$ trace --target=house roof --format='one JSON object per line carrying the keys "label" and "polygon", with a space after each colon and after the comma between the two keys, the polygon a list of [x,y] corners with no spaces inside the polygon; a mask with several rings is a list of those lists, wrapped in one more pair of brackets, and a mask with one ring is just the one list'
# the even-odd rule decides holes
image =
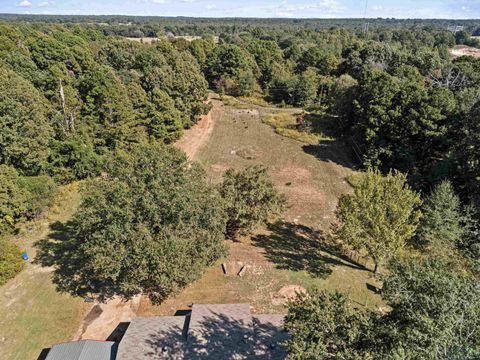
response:
{"label": "house roof", "polygon": [[106,341],[82,340],[78,341],[65,343],[54,345],[49,351],[45,359],[46,360],[114,360],[116,355],[116,346],[114,342]]}
{"label": "house roof", "polygon": [[186,316],[163,316],[161,317],[139,317],[132,319],[130,324],[119,345],[117,360],[165,359],[182,359],[185,352],[185,331],[184,329]]}
{"label": "house roof", "polygon": [[119,346],[117,360],[172,359],[245,359],[253,357],[257,359],[285,359],[285,353],[280,344],[287,336],[283,329],[283,315],[251,315],[249,304],[194,304],[190,313],[186,316],[166,317],[141,317],[133,319],[124,336]]}

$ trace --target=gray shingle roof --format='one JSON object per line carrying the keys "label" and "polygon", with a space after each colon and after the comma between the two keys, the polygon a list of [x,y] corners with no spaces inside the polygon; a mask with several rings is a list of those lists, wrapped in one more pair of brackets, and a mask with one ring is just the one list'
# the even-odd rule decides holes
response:
{"label": "gray shingle roof", "polygon": [[119,346],[117,360],[171,359],[184,359],[185,345],[184,329],[186,317],[182,316],[171,317],[167,316],[161,317],[137,317],[132,320]]}
{"label": "gray shingle roof", "polygon": [[251,315],[249,304],[195,304],[188,316],[133,318],[119,346],[117,360],[175,359],[268,359],[285,359],[285,353],[280,344],[287,336],[283,329],[283,315]]}
{"label": "gray shingle roof", "polygon": [[54,345],[50,350],[45,360],[115,360],[116,347],[115,343],[107,341],[81,340],[82,341],[71,342]]}

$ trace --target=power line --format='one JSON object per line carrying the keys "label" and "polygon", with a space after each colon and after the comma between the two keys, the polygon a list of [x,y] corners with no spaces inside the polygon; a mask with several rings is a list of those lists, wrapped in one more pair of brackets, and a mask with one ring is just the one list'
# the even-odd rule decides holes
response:
{"label": "power line", "polygon": [[365,0],[365,4],[363,20],[364,20],[363,31],[364,33],[368,33],[369,27],[369,22],[366,21],[366,17],[368,8],[368,0]]}

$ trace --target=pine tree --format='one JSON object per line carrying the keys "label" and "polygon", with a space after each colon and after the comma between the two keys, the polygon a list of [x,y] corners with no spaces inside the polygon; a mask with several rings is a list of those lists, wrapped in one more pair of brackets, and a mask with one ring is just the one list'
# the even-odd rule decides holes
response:
{"label": "pine tree", "polygon": [[423,217],[420,223],[418,234],[418,238],[423,245],[438,249],[453,248],[462,236],[463,232],[461,224],[462,220],[461,205],[459,197],[455,193],[453,187],[449,181],[444,181],[437,185],[432,193],[426,200],[422,209]]}

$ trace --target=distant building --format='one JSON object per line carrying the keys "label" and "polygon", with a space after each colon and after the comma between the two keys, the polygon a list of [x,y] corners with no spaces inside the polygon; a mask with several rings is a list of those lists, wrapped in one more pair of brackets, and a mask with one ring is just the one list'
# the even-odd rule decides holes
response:
{"label": "distant building", "polygon": [[109,341],[80,340],[82,341],[71,342],[54,345],[49,351],[45,359],[46,360],[114,360],[116,357],[116,350],[117,344],[113,342]]}

